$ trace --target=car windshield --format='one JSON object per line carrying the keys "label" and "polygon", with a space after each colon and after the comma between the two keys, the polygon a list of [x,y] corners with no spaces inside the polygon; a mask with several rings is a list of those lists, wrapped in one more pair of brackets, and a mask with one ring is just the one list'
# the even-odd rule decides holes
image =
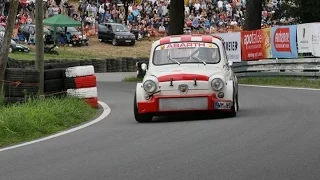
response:
{"label": "car windshield", "polygon": [[116,32],[128,32],[129,31],[128,28],[123,25],[119,24],[120,25],[112,25],[112,30]]}
{"label": "car windshield", "polygon": [[185,42],[183,43],[172,43],[158,46],[155,51],[154,54],[153,61],[154,65],[179,64],[192,63],[215,64],[220,62],[220,54],[219,49],[217,45],[211,43],[193,42]]}

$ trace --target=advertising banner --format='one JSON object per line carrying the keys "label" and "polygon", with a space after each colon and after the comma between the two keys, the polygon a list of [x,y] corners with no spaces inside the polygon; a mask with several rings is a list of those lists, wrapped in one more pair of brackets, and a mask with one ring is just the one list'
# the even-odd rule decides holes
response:
{"label": "advertising banner", "polygon": [[275,58],[298,58],[297,45],[297,25],[293,25],[289,26],[280,26],[272,27],[271,30],[271,43],[272,57]]}
{"label": "advertising banner", "polygon": [[314,23],[310,24],[310,25],[312,33],[311,38],[311,47],[312,45],[311,51],[313,56],[320,57],[320,23]]}
{"label": "advertising banner", "polygon": [[297,27],[297,37],[298,49],[298,53],[308,53],[312,52],[312,23],[307,23],[305,24],[298,24]]}
{"label": "advertising banner", "polygon": [[246,61],[249,60],[258,60],[262,59],[271,58],[271,54],[270,35],[270,28],[265,28],[267,29],[263,29],[251,31],[242,31],[241,34],[241,42],[242,60]]}
{"label": "advertising banner", "polygon": [[241,62],[241,33],[239,32],[236,32],[232,33],[224,33],[214,34],[224,39],[224,44],[228,58],[230,61],[237,62]]}

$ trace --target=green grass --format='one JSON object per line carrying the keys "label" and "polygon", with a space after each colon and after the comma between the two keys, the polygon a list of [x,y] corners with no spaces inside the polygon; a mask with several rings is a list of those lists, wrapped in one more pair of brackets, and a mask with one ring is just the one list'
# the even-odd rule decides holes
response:
{"label": "green grass", "polygon": [[142,82],[143,78],[131,77],[127,77],[122,80],[124,82]]}
{"label": "green grass", "polygon": [[[279,86],[296,87],[315,88],[320,88],[320,79],[309,79],[302,77],[297,78],[293,77],[253,77],[251,78],[238,78],[239,85],[240,84],[259,85],[267,85],[272,86],[270,85]],[[121,81],[125,82],[142,82],[142,78],[130,77],[127,77]]]}
{"label": "green grass", "polygon": [[82,123],[91,119],[96,115],[96,109],[91,108],[86,102],[80,99],[68,97],[66,98],[48,98],[44,99],[30,100],[21,105],[0,106],[0,147],[31,140],[52,134]]}
{"label": "green grass", "polygon": [[272,85],[279,86],[296,87],[315,88],[320,88],[320,79],[308,79],[304,77],[254,77],[250,78],[238,78],[239,84],[259,85]]}

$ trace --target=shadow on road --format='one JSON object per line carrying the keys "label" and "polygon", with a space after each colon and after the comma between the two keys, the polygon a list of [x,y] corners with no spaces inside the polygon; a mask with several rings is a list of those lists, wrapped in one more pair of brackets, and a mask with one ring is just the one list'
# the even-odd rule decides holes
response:
{"label": "shadow on road", "polygon": [[167,115],[165,116],[155,116],[152,122],[150,123],[162,123],[177,122],[194,121],[213,120],[231,119],[235,119],[234,118],[230,118],[225,115],[227,114],[220,113],[214,112],[216,113],[197,112],[183,112],[183,113]]}

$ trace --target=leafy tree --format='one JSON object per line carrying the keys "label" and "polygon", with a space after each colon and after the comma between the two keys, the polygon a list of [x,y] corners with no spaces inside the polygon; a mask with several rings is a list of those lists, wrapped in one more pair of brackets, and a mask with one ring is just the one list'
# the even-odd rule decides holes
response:
{"label": "leafy tree", "polygon": [[13,31],[15,23],[16,16],[18,11],[19,0],[11,0],[10,3],[9,11],[8,12],[8,16],[7,20],[5,33],[1,48],[0,54],[0,90],[1,90],[3,86],[3,81],[1,80],[4,80],[6,67],[8,59],[9,50],[11,42]]}

